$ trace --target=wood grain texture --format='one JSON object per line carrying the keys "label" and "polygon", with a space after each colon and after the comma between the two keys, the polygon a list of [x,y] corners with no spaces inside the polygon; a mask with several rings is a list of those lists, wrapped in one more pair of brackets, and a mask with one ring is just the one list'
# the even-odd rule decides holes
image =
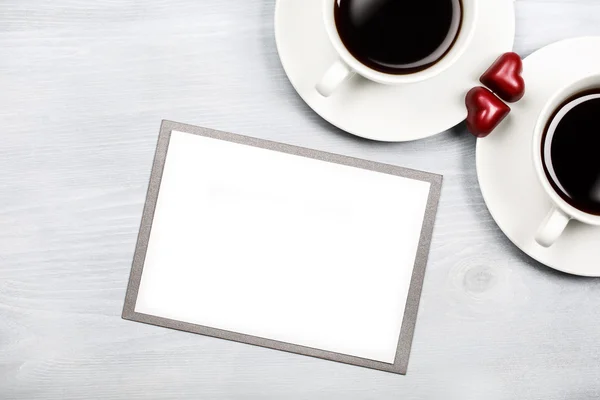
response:
{"label": "wood grain texture", "polygon": [[[600,280],[573,278],[550,270],[526,257],[501,234],[485,207],[475,176],[474,141],[462,126],[433,138],[408,144],[382,144],[354,138],[330,126],[310,110],[294,92],[279,63],[273,37],[274,0],[103,0],[3,0],[0,4],[0,366],[0,399],[395,399],[412,400],[435,399],[596,399],[600,397]],[[123,321],[120,316],[161,119],[168,119],[444,174],[445,181],[408,374],[404,377]],[[596,0],[517,0],[517,52],[524,55],[560,39],[600,33],[600,2]]]}

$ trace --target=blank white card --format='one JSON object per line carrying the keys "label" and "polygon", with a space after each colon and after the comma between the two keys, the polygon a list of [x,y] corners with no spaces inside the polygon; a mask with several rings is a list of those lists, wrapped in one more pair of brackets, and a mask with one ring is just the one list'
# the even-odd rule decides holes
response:
{"label": "blank white card", "polygon": [[[160,160],[160,142],[156,162],[163,167],[161,176],[156,164],[150,191],[157,190],[156,197],[150,200],[144,215],[149,230],[146,243],[138,244],[139,277],[132,276],[128,296],[134,295],[131,319],[138,320],[135,315],[156,317],[164,327],[176,321],[190,327],[210,328],[207,335],[226,337],[228,332],[236,333],[234,340],[278,348],[277,343],[289,345],[285,350],[352,363],[356,359],[365,359],[364,365],[395,364],[412,280],[420,246],[429,245],[429,238],[422,235],[433,182],[376,171],[392,167],[198,128],[194,133],[182,132],[185,126],[174,125],[180,130],[169,130],[164,145],[164,158]],[[246,337],[264,341],[254,343]],[[421,176],[439,176],[415,172]]]}

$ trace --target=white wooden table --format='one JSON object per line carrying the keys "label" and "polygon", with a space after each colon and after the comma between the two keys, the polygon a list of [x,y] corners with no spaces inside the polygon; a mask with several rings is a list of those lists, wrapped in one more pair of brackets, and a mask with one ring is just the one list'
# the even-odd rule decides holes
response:
{"label": "white wooden table", "polygon": [[[522,254],[499,231],[482,201],[474,167],[474,141],[462,126],[434,138],[409,144],[382,144],[354,138],[320,120],[296,95],[279,64],[273,37],[274,0],[1,0],[0,13],[0,399],[401,399],[405,400],[592,399],[600,398],[600,280],[575,278],[551,271]],[[445,181],[408,373],[405,377],[123,321],[120,316],[161,118],[168,119],[444,174]],[[517,50],[522,56],[561,38],[600,34],[600,2],[596,0],[517,0]]]}

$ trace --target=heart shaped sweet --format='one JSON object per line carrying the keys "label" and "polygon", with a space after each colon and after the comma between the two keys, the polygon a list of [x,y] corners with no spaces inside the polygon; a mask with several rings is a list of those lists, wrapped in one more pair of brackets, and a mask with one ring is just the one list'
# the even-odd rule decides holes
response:
{"label": "heart shaped sweet", "polygon": [[510,107],[507,105],[489,90],[482,87],[475,87],[468,92],[465,101],[468,112],[467,123],[468,130],[476,137],[481,138],[488,136],[506,117],[511,111]]}
{"label": "heart shaped sweet", "polygon": [[480,81],[505,101],[513,103],[518,101],[525,95],[525,83],[522,76],[523,68],[523,63],[521,57],[517,54],[513,52],[502,54],[486,72],[481,76]]}

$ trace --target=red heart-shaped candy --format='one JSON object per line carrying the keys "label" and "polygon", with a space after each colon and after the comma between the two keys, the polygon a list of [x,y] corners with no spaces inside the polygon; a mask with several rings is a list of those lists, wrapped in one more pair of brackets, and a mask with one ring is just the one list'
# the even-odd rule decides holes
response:
{"label": "red heart-shaped candy", "polygon": [[506,117],[511,111],[510,107],[507,105],[495,95],[487,89],[482,87],[475,87],[468,92],[465,102],[468,111],[467,126],[470,132],[476,137],[481,138],[488,136]]}
{"label": "red heart-shaped candy", "polygon": [[517,102],[525,95],[525,83],[522,76],[523,64],[521,57],[514,52],[506,53],[499,57],[485,73],[481,76],[480,81],[505,101],[510,102]]}

